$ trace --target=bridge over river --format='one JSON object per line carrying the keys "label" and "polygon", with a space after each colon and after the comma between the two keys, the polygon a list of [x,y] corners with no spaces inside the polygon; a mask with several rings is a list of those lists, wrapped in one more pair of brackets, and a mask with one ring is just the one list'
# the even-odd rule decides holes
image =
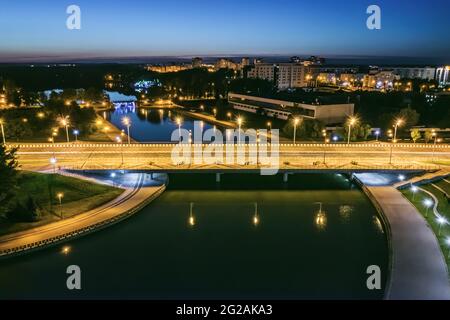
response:
{"label": "bridge over river", "polygon": [[[211,145],[205,144],[201,145],[193,144],[184,145],[193,157],[196,152],[202,154],[201,162],[172,160],[172,152],[177,144],[157,143],[146,144],[134,143],[130,144],[96,143],[89,143],[43,144],[39,143],[11,144],[10,146],[19,148],[18,155],[21,168],[27,170],[49,170],[53,169],[90,170],[130,170],[156,172],[235,172],[253,172],[270,166],[262,161],[263,155],[262,151],[267,150],[272,166],[279,168],[280,172],[309,172],[320,171],[345,172],[434,170],[439,168],[441,164],[450,164],[450,145],[369,143],[339,144],[331,144],[311,143],[266,145],[245,144],[228,146],[224,145],[219,145],[216,150],[223,152],[223,157],[215,158],[215,153],[205,155],[205,151],[210,149]],[[240,155],[246,160],[239,162],[235,159],[232,163],[226,160],[227,151],[235,152],[236,158]]]}

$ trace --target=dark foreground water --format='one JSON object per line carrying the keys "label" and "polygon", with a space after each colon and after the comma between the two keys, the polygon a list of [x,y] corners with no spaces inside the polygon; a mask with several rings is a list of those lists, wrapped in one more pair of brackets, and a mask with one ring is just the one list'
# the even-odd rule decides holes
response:
{"label": "dark foreground water", "polygon": [[[0,298],[232,298],[350,298],[377,299],[382,297],[383,291],[369,291],[366,286],[366,268],[370,265],[379,265],[382,271],[383,290],[387,273],[387,241],[375,210],[363,194],[341,175],[292,175],[288,185],[283,185],[281,176],[265,177],[254,175],[223,175],[221,185],[215,184],[213,175],[170,175],[169,189],[159,198],[133,217],[115,226],[66,244],[71,249],[67,255],[62,252],[63,245],[28,255],[0,262]],[[70,291],[66,289],[66,267],[74,264],[80,266],[82,273],[82,291]]]}

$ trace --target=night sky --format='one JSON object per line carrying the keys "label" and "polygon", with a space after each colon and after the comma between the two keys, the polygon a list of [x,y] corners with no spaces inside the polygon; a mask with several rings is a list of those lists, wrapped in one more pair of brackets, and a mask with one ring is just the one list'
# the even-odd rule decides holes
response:
{"label": "night sky", "polygon": [[[20,61],[25,58],[43,59],[134,56],[229,55],[292,55],[362,55],[377,56],[450,57],[450,0],[379,0],[375,1],[355,0],[323,0],[319,1],[289,0],[157,0],[129,0],[125,1],[107,0],[22,0],[18,1],[0,0],[0,61]],[[382,12],[382,29],[373,31],[366,28],[366,8],[371,4],[380,5]],[[73,4],[80,5],[82,30],[70,30],[66,28],[67,6]]]}

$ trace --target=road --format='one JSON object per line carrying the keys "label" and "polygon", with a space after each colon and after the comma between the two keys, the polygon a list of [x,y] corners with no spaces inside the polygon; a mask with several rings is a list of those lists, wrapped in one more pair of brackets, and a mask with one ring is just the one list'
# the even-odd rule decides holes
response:
{"label": "road", "polygon": [[128,188],[117,198],[99,207],[84,213],[56,222],[0,237],[0,257],[24,252],[46,246],[52,245],[76,237],[86,234],[116,222],[133,214],[139,208],[150,200],[164,190],[165,186],[155,186],[143,187],[143,182],[145,178],[145,174],[141,174],[136,177],[136,181],[133,187]]}
{"label": "road", "polygon": [[[227,148],[220,146],[224,156],[218,158],[203,156],[201,163],[190,163],[180,160],[172,161],[172,154],[175,144],[131,144],[91,143],[79,143],[77,144],[20,144],[18,154],[21,167],[27,170],[47,170],[53,168],[49,161],[53,157],[57,159],[54,169],[61,168],[87,170],[117,169],[162,171],[167,170],[233,170],[256,169],[269,166],[263,163],[257,166],[256,162],[262,162],[264,158],[254,152],[256,145],[235,146],[230,148],[237,154],[245,156],[245,160],[239,163],[235,160],[229,163],[225,157]],[[437,168],[434,162],[445,162],[450,164],[450,145],[401,144],[373,143],[371,144],[284,144],[268,146],[261,144],[259,150],[268,148],[268,155],[275,155],[270,153],[278,148],[279,158],[272,158],[272,165],[278,165],[281,170],[366,170],[429,169]],[[192,145],[190,149],[193,155],[194,150],[201,151],[207,150],[207,145]],[[252,155],[254,161],[249,161]]]}

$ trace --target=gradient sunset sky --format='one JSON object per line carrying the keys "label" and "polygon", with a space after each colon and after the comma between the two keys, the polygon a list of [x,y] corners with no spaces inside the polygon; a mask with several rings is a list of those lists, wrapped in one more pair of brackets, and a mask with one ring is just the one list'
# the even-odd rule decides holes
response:
{"label": "gradient sunset sky", "polygon": [[[136,56],[225,55],[235,54],[256,55],[268,54],[331,55],[409,56],[414,57],[450,57],[450,0],[379,0],[375,1],[355,0],[330,1],[276,0],[167,0],[161,1],[145,0],[110,1],[102,0],[75,0],[71,1],[51,0],[28,0],[12,1],[0,0],[0,61],[18,61],[22,59],[103,57]],[[366,8],[372,4],[380,5],[382,12],[382,30],[373,31],[366,29]],[[67,8],[71,3],[81,7],[82,30],[71,30],[66,29]]]}

